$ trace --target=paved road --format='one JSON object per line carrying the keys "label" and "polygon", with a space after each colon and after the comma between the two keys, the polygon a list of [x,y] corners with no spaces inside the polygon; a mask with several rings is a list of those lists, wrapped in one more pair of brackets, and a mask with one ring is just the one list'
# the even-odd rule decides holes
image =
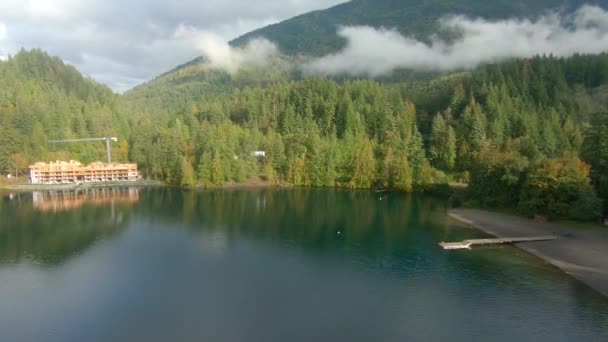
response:
{"label": "paved road", "polygon": [[608,297],[608,226],[605,232],[588,229],[579,229],[553,223],[540,223],[524,218],[512,215],[473,209],[453,209],[448,213],[454,218],[497,237],[520,237],[554,235],[560,236],[559,239],[551,241],[518,243],[516,246],[544,259]]}

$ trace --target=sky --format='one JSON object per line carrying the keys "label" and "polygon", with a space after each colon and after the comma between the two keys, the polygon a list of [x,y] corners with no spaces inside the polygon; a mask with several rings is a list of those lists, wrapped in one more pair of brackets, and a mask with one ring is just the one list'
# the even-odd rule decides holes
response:
{"label": "sky", "polygon": [[346,0],[180,0],[176,1],[158,0],[0,0],[0,60],[22,48],[40,48],[74,66],[83,73],[119,92],[123,92],[143,82],[201,55],[200,37],[205,37],[210,42],[225,42],[257,28],[272,24],[309,11],[331,7]]}
{"label": "sky", "polygon": [[[212,66],[234,73],[243,64],[264,64],[270,57],[279,54],[279,49],[274,43],[264,39],[253,40],[245,47],[234,48],[228,45],[228,41],[250,31],[309,11],[330,7],[346,0],[181,0],[175,1],[143,0],[0,0],[0,61],[20,49],[40,48],[76,67],[79,71],[121,93],[198,56],[206,56]],[[519,18],[497,21],[466,17],[458,13],[439,19],[438,26],[461,32],[463,37],[454,42],[446,42],[434,36],[429,43],[403,36],[392,28],[375,28],[363,26],[337,27],[337,33],[346,39],[347,44],[342,51],[303,62],[304,71],[314,74],[384,75],[401,68],[444,71],[470,69],[480,64],[512,58],[548,54],[567,57],[575,53],[595,54],[608,50],[608,12],[598,7],[584,6],[574,13],[564,15],[551,11],[533,21]]]}

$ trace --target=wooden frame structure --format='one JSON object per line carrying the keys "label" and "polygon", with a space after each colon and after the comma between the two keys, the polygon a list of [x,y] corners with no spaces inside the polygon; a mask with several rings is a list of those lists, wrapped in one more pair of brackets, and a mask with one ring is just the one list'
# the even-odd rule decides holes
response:
{"label": "wooden frame structure", "polygon": [[139,180],[139,173],[137,169],[137,164],[109,163],[95,162],[88,165],[84,165],[79,162],[71,160],[70,162],[58,161],[47,163],[39,162],[29,167],[29,179],[31,184],[59,184],[82,183],[105,182],[133,182]]}

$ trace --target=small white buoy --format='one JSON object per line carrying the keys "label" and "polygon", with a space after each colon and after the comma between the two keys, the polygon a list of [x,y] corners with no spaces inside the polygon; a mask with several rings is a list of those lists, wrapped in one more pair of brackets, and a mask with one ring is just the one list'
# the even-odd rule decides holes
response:
{"label": "small white buoy", "polygon": [[338,231],[338,234],[341,234],[341,231]]}

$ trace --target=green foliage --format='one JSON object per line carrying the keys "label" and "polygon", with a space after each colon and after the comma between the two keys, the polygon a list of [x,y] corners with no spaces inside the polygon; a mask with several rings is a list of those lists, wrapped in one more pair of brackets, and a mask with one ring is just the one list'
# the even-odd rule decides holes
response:
{"label": "green foliage", "polygon": [[375,165],[376,165],[374,153],[372,145],[369,141],[366,141],[356,149],[352,162],[350,180],[347,186],[351,188],[362,188],[367,189],[371,188],[376,174]]}
{"label": "green foliage", "polygon": [[593,114],[589,125],[586,129],[582,155],[586,162],[592,166],[591,173],[592,182],[599,195],[604,201],[604,210],[608,212],[608,110],[602,112]]}
{"label": "green foliage", "polygon": [[527,158],[514,151],[503,151],[483,150],[476,159],[475,165],[470,171],[470,197],[486,207],[511,207],[517,204],[522,184],[526,175],[529,162]]}
{"label": "green foliage", "polygon": [[221,156],[219,152],[215,152],[212,160],[210,165],[211,171],[211,184],[216,185],[223,185],[226,179],[224,174],[225,170],[225,165],[222,161]]}
{"label": "green foliage", "polygon": [[[47,145],[47,139],[80,138],[106,136],[117,136],[123,139],[128,138],[130,129],[127,116],[121,116],[126,110],[121,98],[106,87],[84,77],[73,67],[65,65],[62,61],[39,50],[26,51],[22,50],[5,62],[0,62],[0,173],[15,172],[23,173],[27,171],[27,166],[35,161],[71,158],[87,162],[105,159],[105,146],[101,143],[92,143],[57,145]],[[127,161],[116,155],[116,161]]]}
{"label": "green foliage", "polygon": [[194,170],[192,166],[185,157],[180,158],[180,163],[178,167],[179,179],[179,184],[182,186],[191,186],[196,184],[196,180]]}
{"label": "green foliage", "polygon": [[213,180],[213,171],[211,167],[213,159],[210,152],[204,152],[201,156],[199,160],[198,167],[198,172],[197,174],[199,183],[206,187],[214,185]]}
{"label": "green foliage", "polygon": [[[411,164],[412,182],[420,185],[431,180],[427,176],[430,166],[426,158],[423,137],[417,128],[415,107],[398,88],[366,80],[341,83],[321,78],[312,78],[296,82],[281,82],[267,86],[246,87],[230,91],[232,95],[210,94],[203,98],[189,100],[187,106],[178,106],[172,110],[153,107],[132,97],[144,90],[138,89],[126,96],[134,103],[146,108],[157,124],[131,136],[131,156],[145,174],[170,182],[179,184],[179,180],[173,174],[171,161],[183,156],[188,160],[196,160],[198,181],[205,186],[220,185],[232,181],[239,181],[256,174],[265,175],[271,182],[286,182],[300,186],[338,186],[354,188],[371,188],[380,180],[388,181],[377,161],[382,160],[385,146],[394,145]],[[251,152],[262,149],[267,155],[260,161],[250,157]],[[150,160],[154,155],[159,155],[154,162]],[[213,115],[204,114],[213,109]]]}
{"label": "green foliage", "polygon": [[450,170],[454,168],[456,156],[456,135],[454,129],[448,125],[441,114],[437,114],[433,120],[432,128],[430,137],[429,146],[431,161],[438,167],[443,169]]}
{"label": "green foliage", "polygon": [[409,162],[405,154],[400,154],[394,158],[394,160],[390,168],[390,187],[393,189],[404,192],[413,192],[413,172]]}
{"label": "green foliage", "polygon": [[[539,57],[483,66],[473,72],[438,78],[431,81],[384,83],[371,80],[341,81],[315,77],[296,81],[249,69],[224,77],[218,72],[204,70],[193,75],[193,70],[203,68],[200,64],[186,65],[121,97],[83,77],[74,77],[75,70],[39,51],[20,53],[0,66],[0,172],[25,171],[32,160],[77,159],[85,162],[103,158],[104,144],[47,145],[49,138],[116,135],[124,139],[115,149],[118,158],[137,162],[144,176],[183,186],[190,185],[219,186],[261,174],[272,182],[306,186],[369,188],[380,186],[399,191],[427,190],[450,181],[470,181],[470,196],[484,206],[529,207],[541,213],[538,203],[548,203],[539,184],[555,184],[550,216],[591,218],[597,202],[593,189],[606,199],[607,152],[606,133],[608,129],[606,114],[595,109],[608,106],[605,96],[598,96],[608,88],[608,54],[567,58]],[[580,156],[590,165],[591,183],[581,181],[569,183],[560,175],[556,184],[540,177],[548,159],[558,164]],[[266,151],[266,158],[252,158],[252,151]],[[575,193],[573,183],[585,191]],[[577,173],[564,167],[564,174]],[[577,210],[566,211],[563,203]],[[188,77],[187,86],[178,87]]]}
{"label": "green foliage", "polygon": [[575,157],[564,157],[557,159],[549,159],[532,169],[523,187],[519,204],[519,210],[528,215],[542,214],[552,219],[566,219],[593,220],[599,216],[600,202],[594,192],[589,179],[590,166]]}

